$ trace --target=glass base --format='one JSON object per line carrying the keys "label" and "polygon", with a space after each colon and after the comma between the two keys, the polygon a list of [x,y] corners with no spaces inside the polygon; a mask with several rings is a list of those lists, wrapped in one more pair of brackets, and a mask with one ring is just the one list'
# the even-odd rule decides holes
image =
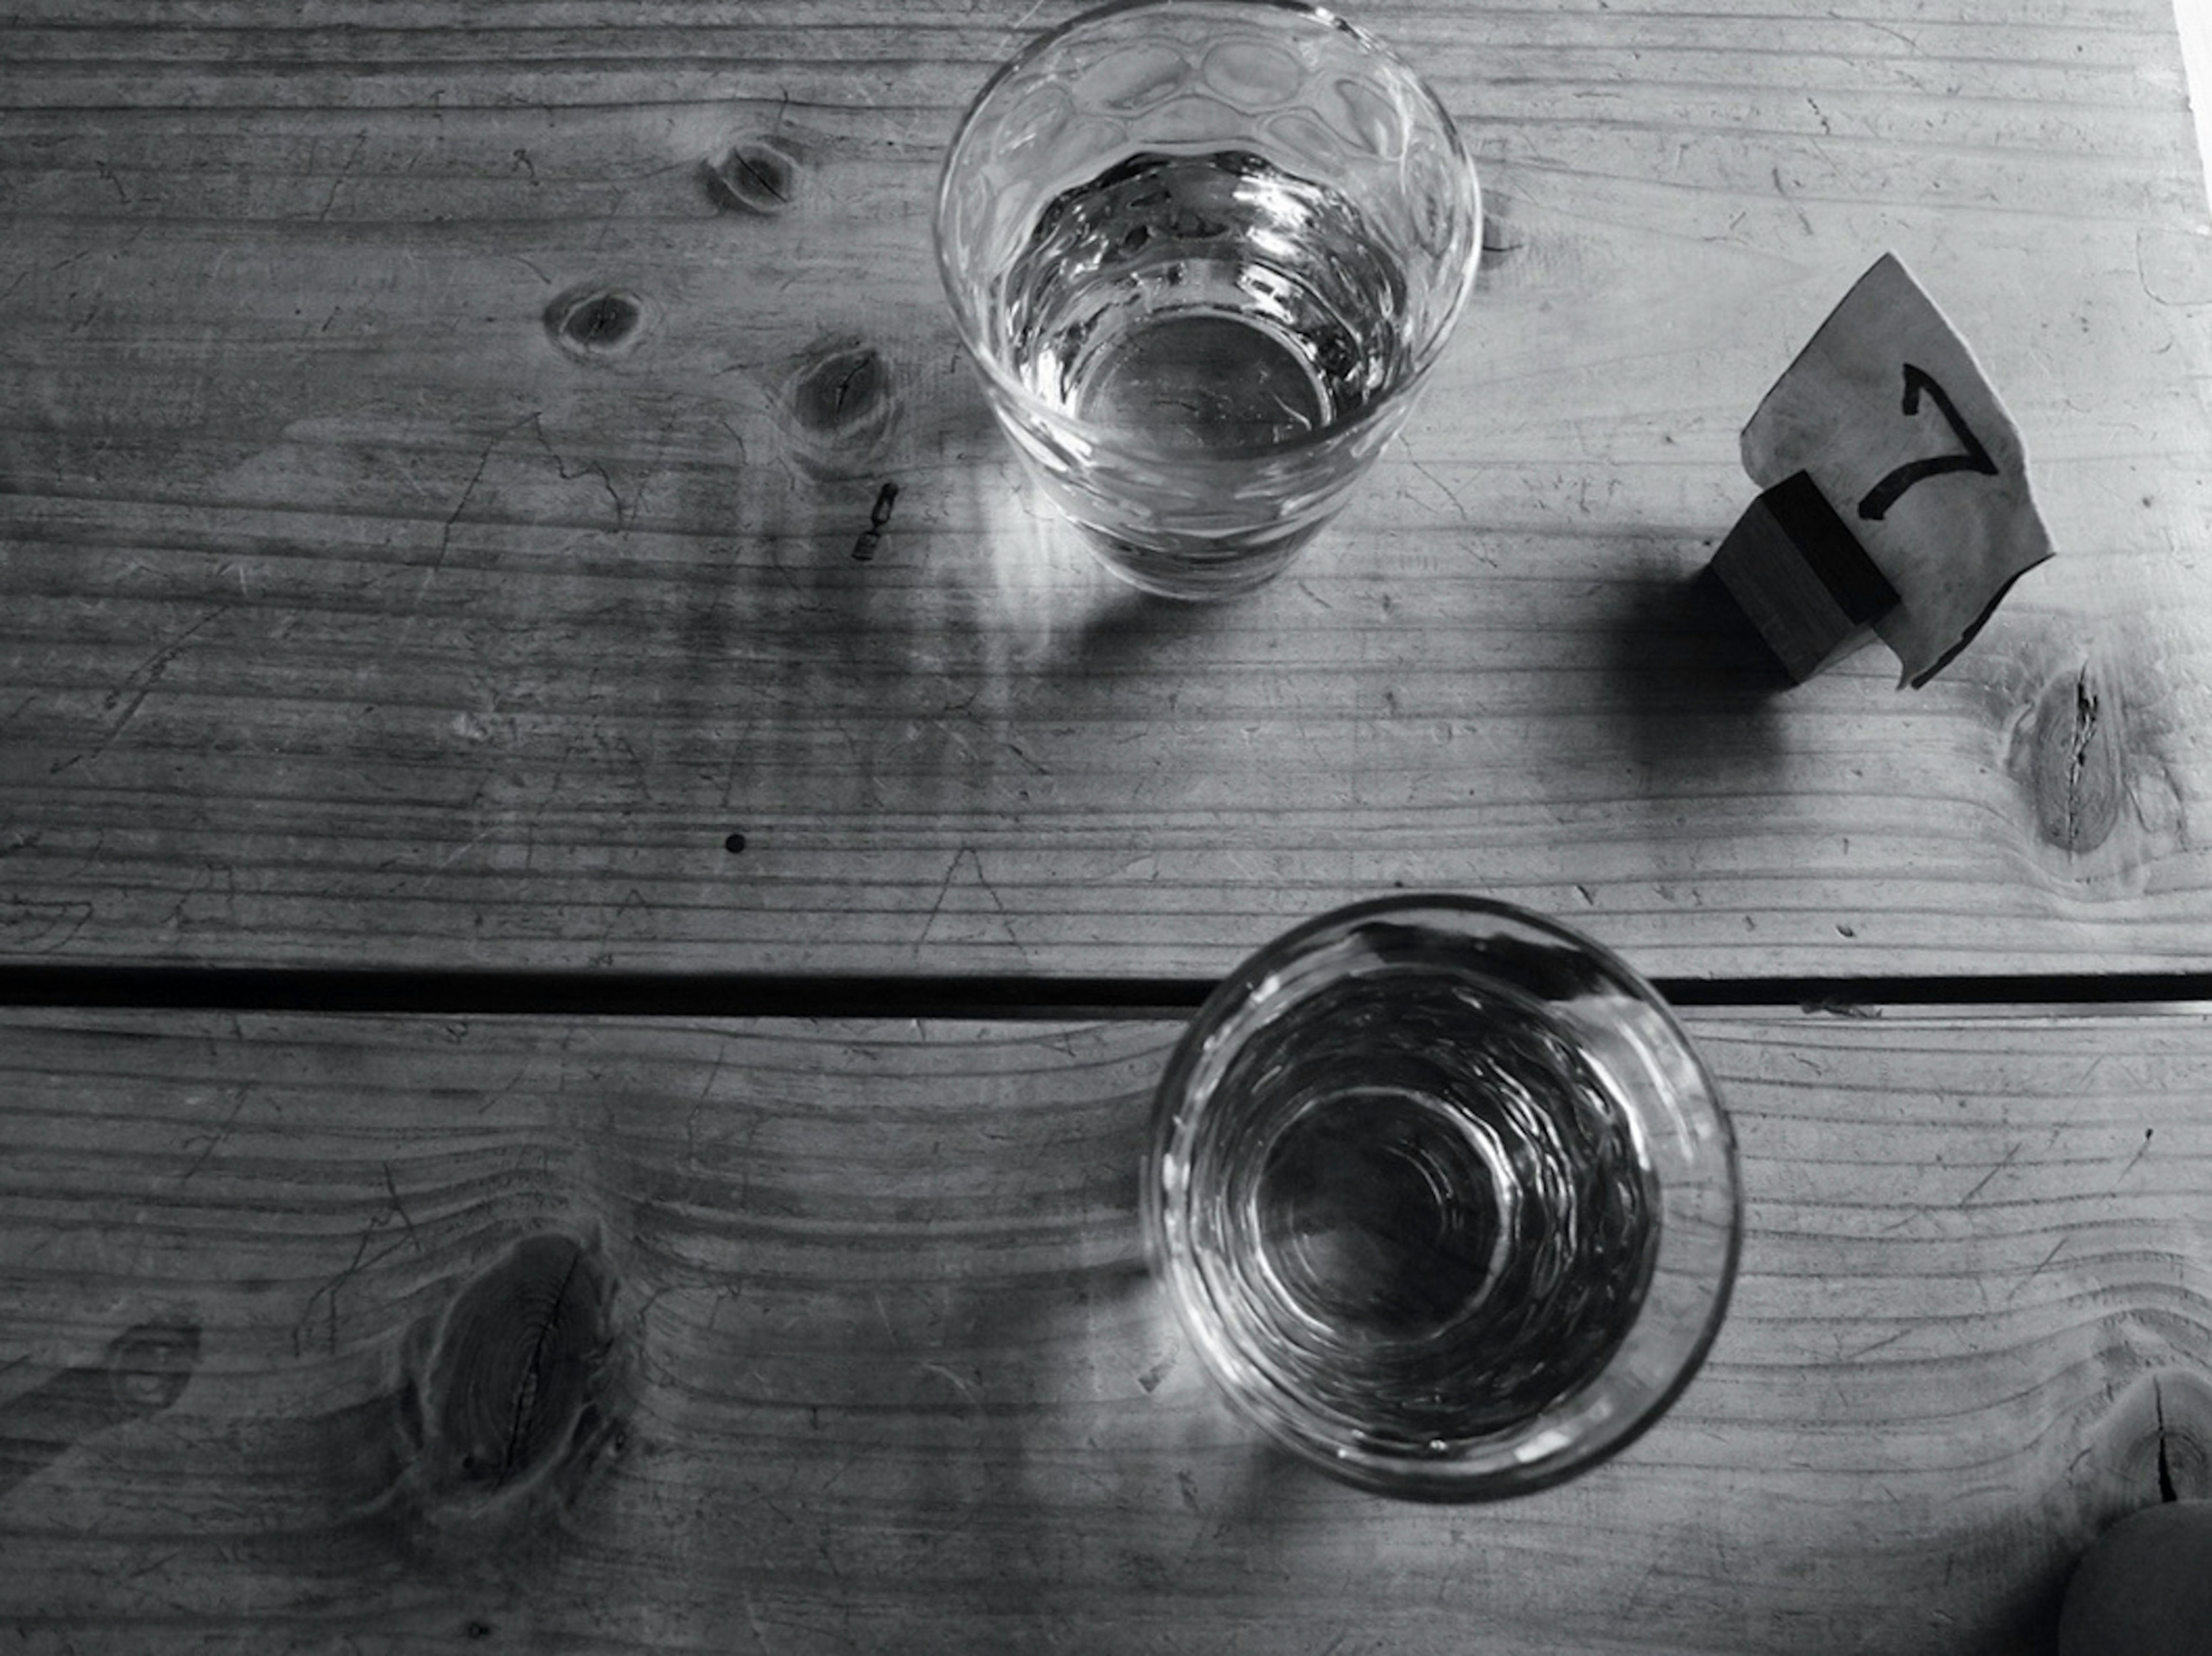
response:
{"label": "glass base", "polygon": [[1085,543],[1100,562],[1119,579],[1150,594],[1184,601],[1204,602],[1244,595],[1277,579],[1322,526],[1314,523],[1272,539],[1249,543],[1200,539],[1140,544],[1080,524]]}

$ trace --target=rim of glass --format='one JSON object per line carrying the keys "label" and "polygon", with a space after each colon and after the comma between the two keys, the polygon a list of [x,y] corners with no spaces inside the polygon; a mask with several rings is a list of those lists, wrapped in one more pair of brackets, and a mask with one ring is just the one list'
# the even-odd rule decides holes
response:
{"label": "rim of glass", "polygon": [[933,203],[932,237],[938,274],[966,353],[995,387],[1024,408],[1105,448],[1189,458],[1178,449],[1132,442],[1040,397],[997,361],[974,325],[952,267],[944,232],[951,196],[953,166],[979,113],[1003,85],[1069,34],[1134,12],[1211,9],[1289,13],[1352,37],[1362,50],[1404,70],[1437,121],[1473,196],[1474,234],[1457,290],[1404,377],[1387,395],[1369,399],[1348,416],[1279,441],[1212,449],[1215,460],[1236,460],[1260,454],[1285,454],[1335,441],[1381,417],[1420,386],[1443,353],[1474,287],[1482,253],[1483,199],[1480,180],[1455,122],[1425,76],[1378,37],[1328,7],[1301,0],[1108,0],[1034,36],[994,70],[963,108],[940,163]]}
{"label": "rim of glass", "polygon": [[[1431,1502],[1474,1503],[1533,1494],[1588,1471],[1630,1446],[1666,1416],[1702,1368],[1726,1318],[1741,1260],[1744,1194],[1734,1128],[1717,1082],[1668,1003],[1644,977],[1609,948],[1560,921],[1508,902],[1457,892],[1399,892],[1351,904],[1306,920],[1260,947],[1214,988],[1185,1027],[1155,1089],[1141,1186],[1142,1219],[1148,1257],[1170,1300],[1176,1322],[1231,1405],[1276,1445],[1341,1482],[1389,1496]],[[1704,1106],[1696,1112],[1716,1129],[1727,1206],[1723,1257],[1704,1306],[1702,1324],[1664,1383],[1590,1438],[1526,1457],[1498,1452],[1535,1435],[1525,1426],[1493,1435],[1467,1458],[1427,1461],[1379,1452],[1308,1432],[1290,1413],[1253,1395],[1222,1363],[1222,1330],[1208,1324],[1207,1295],[1186,1290],[1196,1268],[1170,1240],[1169,1209],[1188,1206],[1188,1194],[1171,1202],[1162,1187],[1162,1166],[1194,1128],[1182,1121],[1194,1072],[1212,1035],[1272,976],[1329,941],[1377,918],[1465,935],[1485,922],[1504,922],[1573,950],[1656,1016],[1661,1030],[1703,1086]],[[1561,1403],[1583,1396],[1620,1360],[1617,1350],[1595,1375],[1562,1395]]]}

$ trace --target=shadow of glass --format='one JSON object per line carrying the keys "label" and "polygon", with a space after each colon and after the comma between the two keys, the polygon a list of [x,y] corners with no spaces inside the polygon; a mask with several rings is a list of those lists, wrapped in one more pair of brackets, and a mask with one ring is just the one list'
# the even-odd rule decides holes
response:
{"label": "shadow of glass", "polygon": [[[996,1645],[1042,1649],[1102,1616],[1123,1616],[1136,1599],[1191,1607],[1236,1606],[1255,1575],[1292,1579],[1352,1504],[1376,1499],[1334,1483],[1272,1446],[1231,1409],[1186,1341],[1143,1256],[1137,1178],[1150,1114],[1142,1092],[1122,1094],[1085,1135],[1007,1130],[1008,1171],[987,1183],[1084,1191],[1055,1218],[1020,1220],[1020,1256],[970,1253],[969,1269],[932,1290],[926,1340],[887,1347],[879,1376],[884,1406],[902,1418],[896,1476],[874,1485],[888,1530],[915,1537],[908,1564],[935,1582],[947,1616],[967,1627],[988,1622]],[[903,1334],[911,1308],[891,1312]]]}
{"label": "shadow of glass", "polygon": [[1237,607],[1247,606],[1257,598],[1215,603],[1193,602],[1156,596],[1124,585],[1109,575],[1112,586],[1095,595],[1042,664],[1048,675],[1062,678],[1079,677],[1089,673],[1116,673],[1142,667],[1194,640],[1217,635],[1232,620]]}

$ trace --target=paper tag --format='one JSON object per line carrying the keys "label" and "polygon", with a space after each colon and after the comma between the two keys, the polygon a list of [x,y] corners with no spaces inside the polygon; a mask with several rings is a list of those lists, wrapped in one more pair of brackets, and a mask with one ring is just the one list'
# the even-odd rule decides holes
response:
{"label": "paper tag", "polygon": [[1741,434],[1741,460],[1754,482],[1767,489],[1801,472],[1808,473],[1897,593],[1899,602],[1872,624],[1902,662],[1902,682],[1920,687],[1966,646],[2018,576],[2052,555],[2048,535],[2033,501],[2020,434],[1963,341],[1894,255],[1885,255],[1857,282],[1770,391]]}

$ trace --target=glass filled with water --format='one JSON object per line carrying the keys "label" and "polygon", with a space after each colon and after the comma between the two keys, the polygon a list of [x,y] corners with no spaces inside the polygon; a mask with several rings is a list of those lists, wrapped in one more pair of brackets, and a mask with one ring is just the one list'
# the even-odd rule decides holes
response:
{"label": "glass filled with water", "polygon": [[1258,952],[1212,994],[1176,1048],[1158,1092],[1143,1198],[1149,1251],[1187,1336],[1232,1402],[1274,1440],[1343,1480],[1394,1495],[1468,1501],[1525,1493],[1570,1476],[1622,1446],[1656,1420],[1691,1378],[1717,1331],[1735,1275],[1741,1208],[1732,1131],[1708,1072],[1661,997],[1622,961],[1568,928],[1512,906],[1459,896],[1405,896],[1357,905],[1310,922]]}
{"label": "glass filled with water", "polygon": [[1368,34],[1325,10],[1280,0],[1139,0],[1090,13],[1037,40],[995,75],[967,113],[942,170],[935,224],[940,272],[959,327],[997,415],[1044,488],[1115,572],[1146,590],[1182,598],[1224,597],[1268,581],[1330,517],[1406,417],[1413,394],[1442,351],[1471,285],[1480,247],[1480,198],[1474,173],[1447,112],[1413,72]]}

